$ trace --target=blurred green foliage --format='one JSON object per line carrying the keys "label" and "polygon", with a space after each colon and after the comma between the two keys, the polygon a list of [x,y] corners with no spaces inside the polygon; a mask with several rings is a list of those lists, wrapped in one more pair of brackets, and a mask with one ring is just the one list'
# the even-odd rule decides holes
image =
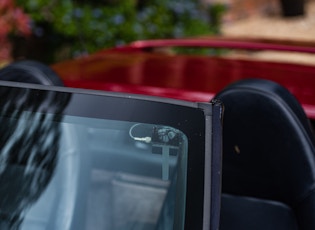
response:
{"label": "blurred green foliage", "polygon": [[38,37],[46,36],[50,37],[61,46],[65,46],[69,48],[69,58],[86,53],[90,53],[103,48],[117,46],[125,44],[135,40],[162,38],[174,38],[210,34],[215,34],[220,32],[220,18],[224,8],[218,5],[200,5],[198,0],[118,0],[96,1],[72,0],[16,0],[16,3],[23,8],[30,16],[32,20],[32,30],[34,35]]}

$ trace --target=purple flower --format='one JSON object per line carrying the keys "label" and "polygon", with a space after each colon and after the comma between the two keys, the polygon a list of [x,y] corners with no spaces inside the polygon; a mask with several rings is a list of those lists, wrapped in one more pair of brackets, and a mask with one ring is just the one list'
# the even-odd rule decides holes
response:
{"label": "purple flower", "polygon": [[83,11],[79,8],[77,8],[73,10],[73,13],[74,17],[78,18],[82,18],[83,16]]}
{"label": "purple flower", "polygon": [[112,22],[116,25],[120,25],[124,23],[125,21],[125,19],[123,15],[119,14],[115,15],[112,19]]}

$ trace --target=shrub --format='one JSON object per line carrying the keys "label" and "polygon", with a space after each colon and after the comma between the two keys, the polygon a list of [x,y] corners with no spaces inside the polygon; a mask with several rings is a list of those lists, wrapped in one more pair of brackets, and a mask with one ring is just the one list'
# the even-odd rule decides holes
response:
{"label": "shrub", "polygon": [[175,38],[207,34],[219,33],[219,10],[216,10],[215,6],[203,6],[194,0],[184,0],[180,1],[176,0],[117,0],[105,1],[109,4],[100,4],[99,1],[92,1],[88,4],[81,1],[61,0],[17,0],[18,4],[25,9],[33,20],[32,27],[33,33],[37,36],[43,36],[43,31],[47,31],[42,25],[51,26],[54,36],[64,43],[70,42],[71,46],[67,46],[70,50],[70,57],[86,53],[93,52],[102,48],[117,46],[128,43],[135,40],[159,38]]}
{"label": "shrub", "polygon": [[0,50],[0,67],[6,62],[10,61],[11,57],[11,48],[12,50],[11,44],[9,38],[13,35],[26,36],[30,35],[31,31],[29,26],[30,18],[24,13],[22,9],[16,6],[13,0],[2,0],[0,3],[0,41],[1,45]]}

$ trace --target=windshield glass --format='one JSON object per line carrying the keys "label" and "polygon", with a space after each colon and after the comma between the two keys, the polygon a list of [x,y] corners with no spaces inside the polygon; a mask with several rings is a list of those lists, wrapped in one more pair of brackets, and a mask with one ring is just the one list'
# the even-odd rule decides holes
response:
{"label": "windshield glass", "polygon": [[212,124],[213,119],[220,119],[212,116],[214,109],[213,104],[203,104],[124,94],[120,95],[105,92],[63,88],[0,81],[0,184],[0,229],[39,230],[88,230],[92,229],[127,230],[180,230],[209,229],[210,222],[217,226],[217,222],[211,219],[211,212],[213,205],[219,205],[219,169],[211,166],[220,166],[220,151],[212,156],[213,143],[211,138],[215,128]]}
{"label": "windshield glass", "polygon": [[185,201],[187,162],[187,138],[180,130],[159,124],[152,124],[64,115],[60,116],[47,113],[22,111],[10,111],[1,117],[2,124],[6,124],[6,129],[1,139],[1,185],[6,184],[6,197],[2,193],[1,206],[1,225],[25,230],[54,229],[99,229],[122,230],[135,229],[139,230],[172,229],[183,229],[185,212]]}

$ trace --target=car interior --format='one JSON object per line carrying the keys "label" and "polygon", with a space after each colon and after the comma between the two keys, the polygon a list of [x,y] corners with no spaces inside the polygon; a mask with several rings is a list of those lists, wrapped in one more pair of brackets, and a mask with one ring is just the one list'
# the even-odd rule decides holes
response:
{"label": "car interior", "polygon": [[[263,230],[315,230],[315,160],[314,135],[308,119],[299,103],[289,91],[275,82],[259,79],[246,79],[228,86],[215,96],[224,103],[223,137],[222,190],[220,216],[220,230]],[[90,209],[91,216],[84,219],[84,214],[77,210],[74,218],[78,219],[78,228],[84,223],[88,229],[97,229],[98,224],[103,224],[104,229],[167,229],[168,219],[164,219],[160,227],[154,228],[152,224],[162,217],[158,215],[162,209],[169,213],[168,207],[161,206],[161,200],[174,200],[172,193],[165,193],[169,189],[174,189],[178,160],[175,153],[171,156],[170,167],[164,170],[164,176],[157,174],[159,165],[155,163],[160,156],[146,158],[148,152],[152,155],[145,142],[134,142],[138,128],[142,133],[151,126],[134,123],[116,123],[114,130],[111,121],[103,125],[105,129],[99,129],[99,124],[95,123],[92,127],[78,125],[74,118],[66,117],[62,127],[64,141],[60,143],[65,160],[59,165],[61,174],[53,180],[60,180],[61,187],[46,190],[37,206],[33,207],[23,223],[26,229],[41,229],[42,216],[58,216],[59,222],[51,224],[52,229],[63,229],[59,226],[70,225],[69,218],[79,206],[74,204],[84,205],[80,200],[68,198],[62,190],[73,190],[80,185],[79,193],[85,193],[90,200],[89,207],[83,207],[78,210]],[[105,200],[114,211],[109,212],[95,208],[101,194],[109,194]],[[89,169],[93,168],[89,184],[78,184],[79,177],[88,177],[84,170],[78,170],[82,167]],[[105,159],[97,143],[101,143],[104,139],[109,148]],[[48,204],[55,208],[53,213],[41,213],[40,206]],[[84,159],[75,153],[85,151],[88,147],[93,153],[93,157],[86,155]],[[126,172],[117,172],[113,162],[125,165]],[[133,209],[133,203],[140,201],[137,196],[142,197],[144,202],[137,211]],[[147,202],[157,202],[156,210],[149,210]],[[81,145],[86,138],[93,140],[91,146]],[[146,162],[141,167],[132,166],[140,159]],[[74,177],[65,172],[70,169],[78,172]],[[46,79],[56,75],[43,71]],[[76,142],[73,146],[82,146],[76,150],[66,145]],[[23,81],[34,83],[32,77],[23,78]],[[59,81],[53,80],[50,84],[63,85]],[[80,138],[73,139],[73,133],[80,134]],[[36,83],[42,84],[46,84],[40,79]],[[117,191],[124,195],[118,198]],[[59,208],[54,201],[57,197]],[[163,181],[163,177],[172,179]],[[87,190],[90,185],[93,190]],[[7,79],[14,81],[11,76]],[[81,197],[81,194],[73,196]],[[51,218],[44,220],[49,222]],[[19,71],[21,66],[17,65]]]}

